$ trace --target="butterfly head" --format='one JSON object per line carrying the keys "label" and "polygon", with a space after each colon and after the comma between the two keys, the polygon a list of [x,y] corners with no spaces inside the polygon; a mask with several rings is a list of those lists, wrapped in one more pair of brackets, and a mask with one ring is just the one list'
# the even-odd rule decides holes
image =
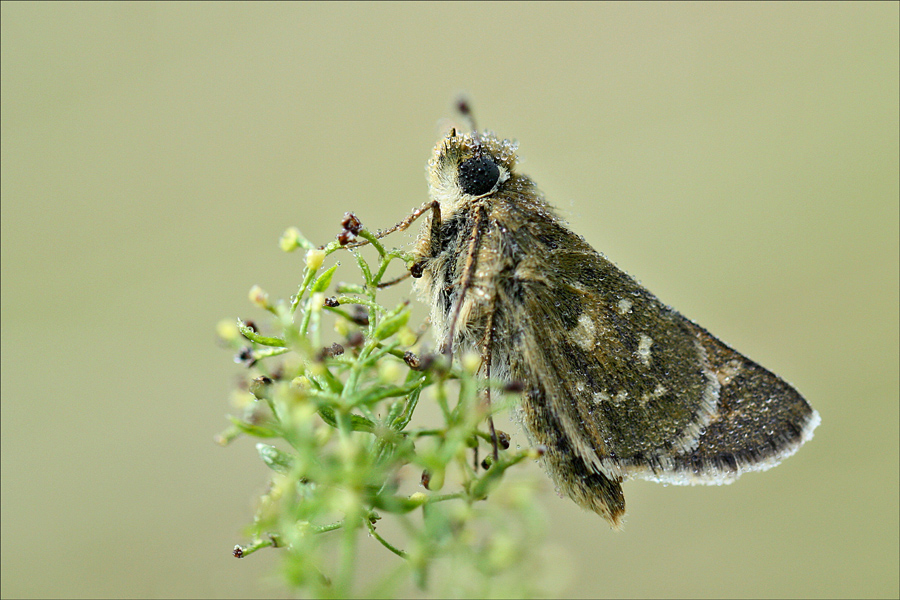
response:
{"label": "butterfly head", "polygon": [[427,168],[431,197],[441,203],[442,209],[452,212],[462,204],[497,193],[514,174],[517,144],[508,140],[500,140],[491,132],[458,133],[455,129],[451,129],[447,136],[438,142]]}

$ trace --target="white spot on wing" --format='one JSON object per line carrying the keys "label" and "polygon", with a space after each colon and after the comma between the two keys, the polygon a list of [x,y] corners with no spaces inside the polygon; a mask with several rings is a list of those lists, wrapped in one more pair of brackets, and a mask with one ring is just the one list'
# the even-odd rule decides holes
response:
{"label": "white spot on wing", "polygon": [[644,365],[649,365],[651,354],[650,349],[653,343],[653,341],[651,337],[644,334],[640,334],[637,352],[638,358]]}
{"label": "white spot on wing", "polygon": [[650,401],[658,399],[662,397],[668,390],[662,385],[658,384],[652,393],[642,395],[639,402],[641,406],[646,406]]}
{"label": "white spot on wing", "polygon": [[736,376],[740,374],[742,369],[741,362],[737,360],[729,360],[716,374],[721,386],[724,386],[730,383]]}
{"label": "white spot on wing", "polygon": [[593,394],[593,402],[598,405],[603,402],[609,402],[611,398],[608,393],[604,392],[597,392]]}
{"label": "white spot on wing", "polygon": [[579,346],[585,350],[591,350],[595,347],[596,333],[596,327],[592,319],[585,313],[580,314],[576,328],[572,332]]}

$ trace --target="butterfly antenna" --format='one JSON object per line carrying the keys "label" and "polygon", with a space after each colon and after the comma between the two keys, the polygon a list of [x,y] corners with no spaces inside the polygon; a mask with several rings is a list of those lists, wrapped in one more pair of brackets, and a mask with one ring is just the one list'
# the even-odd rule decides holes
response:
{"label": "butterfly antenna", "polygon": [[457,100],[456,106],[459,113],[468,123],[473,133],[477,139],[477,128],[473,113],[468,98],[465,96],[460,96]]}

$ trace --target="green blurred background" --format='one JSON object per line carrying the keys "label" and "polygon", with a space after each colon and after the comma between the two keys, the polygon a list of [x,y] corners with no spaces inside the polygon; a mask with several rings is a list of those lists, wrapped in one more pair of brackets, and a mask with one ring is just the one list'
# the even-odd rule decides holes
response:
{"label": "green blurred background", "polygon": [[[354,210],[372,228],[393,224],[425,199],[424,165],[457,92],[470,92],[480,125],[521,141],[522,165],[580,233],[664,300],[797,386],[823,416],[815,439],[777,469],[722,488],[678,488],[638,481],[626,484],[629,518],[621,534],[546,488],[544,504],[566,596],[898,597],[898,151],[898,4],[260,4],[70,4],[2,3],[2,596],[227,596],[288,595],[275,576],[276,550],[238,562],[230,556],[268,475],[248,439],[223,450],[211,440],[226,423],[229,393],[240,370],[215,340],[215,325],[222,317],[259,317],[246,298],[255,283],[277,297],[294,291],[303,257],[278,251],[277,238],[291,224],[320,244],[332,238],[345,211]],[[376,549],[369,568],[395,558]]]}

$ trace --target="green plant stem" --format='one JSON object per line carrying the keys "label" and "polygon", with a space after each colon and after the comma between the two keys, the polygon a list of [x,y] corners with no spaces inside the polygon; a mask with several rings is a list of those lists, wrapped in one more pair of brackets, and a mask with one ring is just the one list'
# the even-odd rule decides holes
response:
{"label": "green plant stem", "polygon": [[[354,305],[363,305],[373,310],[374,314],[387,312],[384,308],[373,301],[353,296],[342,295],[337,298],[338,303],[342,305],[349,304]],[[370,329],[374,327],[374,323],[370,323]]]}
{"label": "green plant stem", "polygon": [[[292,302],[290,312],[292,316],[295,313],[297,308],[302,300],[305,293],[312,282],[317,272],[307,268],[304,274],[304,279],[295,297]],[[300,332],[306,331],[301,325],[301,327]]]}
{"label": "green plant stem", "polygon": [[235,554],[237,557],[238,547],[240,554],[239,558],[244,558],[257,551],[263,548],[276,546],[274,539],[270,537],[271,538],[257,539],[253,541],[247,546],[240,546],[236,547]]}
{"label": "green plant stem", "polygon": [[341,543],[341,549],[339,573],[335,592],[340,597],[351,597],[350,590],[351,590],[354,571],[357,542],[358,538],[356,530],[357,526],[347,526],[347,520],[358,521],[358,517],[348,515],[345,521]]}
{"label": "green plant stem", "polygon": [[377,250],[383,262],[385,259],[387,254],[384,247],[380,242],[378,238],[371,232],[364,228],[359,231],[358,236],[363,238],[369,241],[372,246]]}
{"label": "green plant stem", "polygon": [[465,493],[461,492],[453,492],[455,493],[450,493],[431,496],[428,497],[427,502],[428,504],[432,504],[445,501],[459,499],[465,499],[466,497]]}
{"label": "green plant stem", "polygon": [[[365,280],[367,293],[370,297],[374,296],[373,292],[370,288],[373,280],[371,270],[367,262],[364,258],[361,253],[353,249],[349,250],[356,261],[358,266],[362,272]],[[383,253],[383,246],[381,250]]]}
{"label": "green plant stem", "polygon": [[336,530],[341,528],[345,525],[343,521],[339,521],[337,522],[322,526],[310,526],[314,533],[319,534],[328,532]]}
{"label": "green plant stem", "polygon": [[239,319],[239,328],[242,335],[249,340],[255,343],[265,346],[283,348],[287,346],[287,344],[284,339],[273,337],[268,337],[260,335],[245,325]]}
{"label": "green plant stem", "polygon": [[397,548],[385,540],[376,530],[373,523],[369,520],[365,520],[370,533],[370,534],[386,548],[401,558],[407,559],[409,555],[404,551]]}

